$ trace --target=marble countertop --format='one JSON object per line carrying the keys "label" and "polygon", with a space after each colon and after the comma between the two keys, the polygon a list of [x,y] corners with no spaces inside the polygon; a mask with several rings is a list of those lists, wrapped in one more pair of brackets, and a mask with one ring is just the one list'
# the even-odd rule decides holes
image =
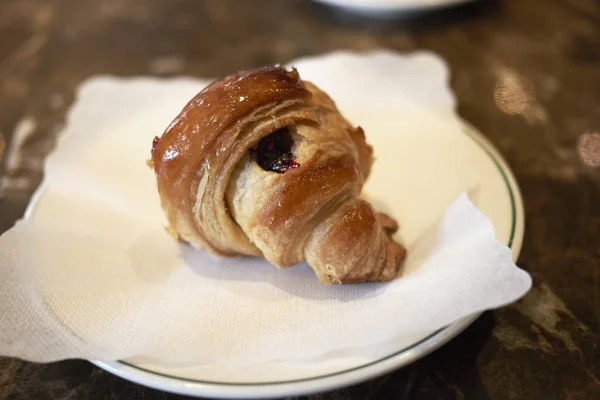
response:
{"label": "marble countertop", "polygon": [[[529,294],[517,304],[483,315],[461,335],[433,354],[403,369],[359,385],[329,393],[305,397],[312,400],[363,399],[600,399],[600,3],[595,0],[531,0],[479,1],[461,7],[400,21],[374,21],[340,13],[304,0],[189,0],[175,1],[153,0],[22,0],[0,2],[0,131],[7,139],[7,152],[0,175],[0,233],[8,229],[23,213],[31,195],[42,178],[42,160],[54,145],[79,82],[94,74],[221,76],[239,69],[256,67],[338,49],[368,50],[382,47],[404,52],[425,48],[443,55],[452,69],[451,84],[458,98],[458,112],[481,131],[498,147],[516,174],[523,193],[526,211],[526,232],[519,265],[531,273],[536,284]],[[84,361],[67,361],[44,365],[0,357],[0,399],[175,399],[183,397],[155,391],[117,378]]]}

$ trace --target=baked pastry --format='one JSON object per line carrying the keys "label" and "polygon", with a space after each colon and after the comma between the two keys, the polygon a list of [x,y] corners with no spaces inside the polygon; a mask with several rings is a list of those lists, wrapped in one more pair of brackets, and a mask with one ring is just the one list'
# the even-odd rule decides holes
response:
{"label": "baked pastry", "polygon": [[395,277],[406,253],[405,249],[390,237],[399,227],[390,216],[375,212],[371,205],[358,197],[373,162],[372,149],[366,142],[363,130],[352,126],[340,113],[329,96],[311,83],[301,80],[297,71],[276,66],[241,72],[216,81],[195,96],[174,120],[162,136],[153,141],[151,164],[155,170],[161,202],[169,223],[171,232],[198,249],[223,256],[263,256],[278,267],[287,267],[306,260],[322,283],[355,283],[369,281],[388,281]]}

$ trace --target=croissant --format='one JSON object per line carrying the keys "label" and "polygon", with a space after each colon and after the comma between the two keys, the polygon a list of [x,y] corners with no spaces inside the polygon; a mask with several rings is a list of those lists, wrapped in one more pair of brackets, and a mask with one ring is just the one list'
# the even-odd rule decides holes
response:
{"label": "croissant", "polygon": [[263,256],[278,267],[287,267],[305,260],[324,284],[391,280],[395,277],[406,254],[405,248],[390,238],[398,229],[397,223],[387,215],[375,212],[369,203],[358,197],[373,163],[372,151],[361,128],[355,128],[341,115],[332,99],[312,83],[301,80],[297,71],[275,66],[237,73],[212,83],[192,99],[170,125],[162,136],[153,140],[151,162],[156,175],[158,189],[171,232],[198,249],[222,256]]}

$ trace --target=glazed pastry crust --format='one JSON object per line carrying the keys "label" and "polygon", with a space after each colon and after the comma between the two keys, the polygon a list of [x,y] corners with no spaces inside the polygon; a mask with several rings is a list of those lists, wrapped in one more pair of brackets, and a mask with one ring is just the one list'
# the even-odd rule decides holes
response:
{"label": "glazed pastry crust", "polygon": [[[390,237],[399,227],[390,217],[375,212],[369,203],[358,198],[373,161],[371,147],[367,144],[362,129],[353,127],[339,112],[330,97],[313,84],[301,80],[297,72],[278,67],[268,67],[256,70],[245,71],[214,82],[191,100],[162,136],[153,143],[152,162],[156,175],[160,197],[172,231],[182,240],[201,250],[224,256],[263,256],[272,263],[283,268],[306,260],[323,283],[351,283],[394,279],[405,254],[405,249]],[[250,150],[256,148],[261,139],[285,127],[293,139],[293,154],[300,167],[281,173],[265,170],[258,165]]]}

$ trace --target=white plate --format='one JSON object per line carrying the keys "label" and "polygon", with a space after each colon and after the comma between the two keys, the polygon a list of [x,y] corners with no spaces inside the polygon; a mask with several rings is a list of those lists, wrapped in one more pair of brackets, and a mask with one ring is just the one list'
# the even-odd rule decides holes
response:
{"label": "white plate", "polygon": [[412,13],[437,10],[443,8],[471,2],[476,0],[312,0],[320,3],[340,8],[348,12],[379,18],[390,18],[399,16],[406,13]]}
{"label": "white plate", "polygon": [[[390,176],[402,181],[402,174],[420,173],[424,182],[417,187],[406,189],[430,193],[432,186],[437,191],[424,199],[432,204],[412,204],[412,208],[423,207],[443,210],[465,187],[472,189],[472,201],[492,220],[498,240],[510,246],[515,260],[520,252],[524,229],[524,212],[520,193],[513,175],[496,149],[470,125],[464,124],[465,136],[457,132],[452,141],[453,149],[447,149],[448,131],[425,130],[411,146],[422,153],[408,149],[417,162],[434,163],[428,169],[395,171],[394,175],[390,175],[389,162],[393,165],[394,149],[408,144],[400,138],[378,136],[376,132],[383,127],[379,124],[402,123],[396,120],[392,109],[383,110],[376,107],[420,107],[436,118],[454,118],[454,99],[447,85],[448,73],[442,61],[428,52],[399,57],[391,53],[379,52],[360,56],[339,52],[325,56],[297,61],[302,76],[316,82],[336,98],[342,111],[353,121],[360,121],[374,147],[378,160],[365,190],[369,193],[390,184]],[[447,342],[468,326],[478,315],[474,315],[457,321],[438,331],[417,333],[398,342],[381,347],[375,352],[351,358],[332,355],[315,361],[302,363],[266,363],[240,367],[211,364],[187,368],[169,368],[136,360],[105,362],[91,361],[100,367],[123,378],[158,389],[187,395],[223,398],[271,398],[319,392],[353,384],[386,373],[415,361]],[[51,200],[43,184],[34,197],[27,212],[27,218],[43,218],[45,204]],[[137,118],[151,118],[155,101],[148,99],[147,103],[137,104],[136,115],[128,115],[134,123]],[[438,161],[446,154],[451,155],[453,181],[439,180],[439,168],[449,168],[447,161]],[[340,71],[362,78],[349,86]],[[394,77],[393,84],[381,84],[381,74]],[[404,230],[411,230],[410,217],[401,221]],[[400,91],[409,97],[392,102]],[[362,90],[362,96],[351,96],[354,90]],[[185,88],[188,81],[178,81]],[[142,81],[154,84],[158,81]],[[160,86],[165,90],[172,86]]]}
{"label": "white plate", "polygon": [[[92,361],[95,365],[123,378],[153,388],[186,395],[221,398],[272,398],[326,391],[364,381],[397,369],[423,357],[455,337],[473,322],[480,315],[475,315],[453,323],[445,328],[424,337],[416,338],[414,343],[408,347],[394,350],[379,358],[366,362],[362,360],[337,359],[333,358],[312,364],[271,364],[257,365],[243,369],[212,365],[182,369],[166,368],[155,365],[135,364],[123,361],[107,362]],[[515,262],[520,252],[524,231],[524,210],[521,195],[514,176],[497,150],[491,145],[489,141],[469,125],[465,123],[465,133],[477,146],[478,151],[497,167],[493,176],[481,176],[480,192],[495,191],[494,185],[503,184],[507,196],[497,199],[497,204],[510,204],[510,215],[500,216],[505,212],[480,205],[491,218],[496,230],[508,232],[507,236],[497,238],[511,248]],[[35,206],[45,195],[40,191],[32,202],[28,211],[29,216],[34,217]]]}

